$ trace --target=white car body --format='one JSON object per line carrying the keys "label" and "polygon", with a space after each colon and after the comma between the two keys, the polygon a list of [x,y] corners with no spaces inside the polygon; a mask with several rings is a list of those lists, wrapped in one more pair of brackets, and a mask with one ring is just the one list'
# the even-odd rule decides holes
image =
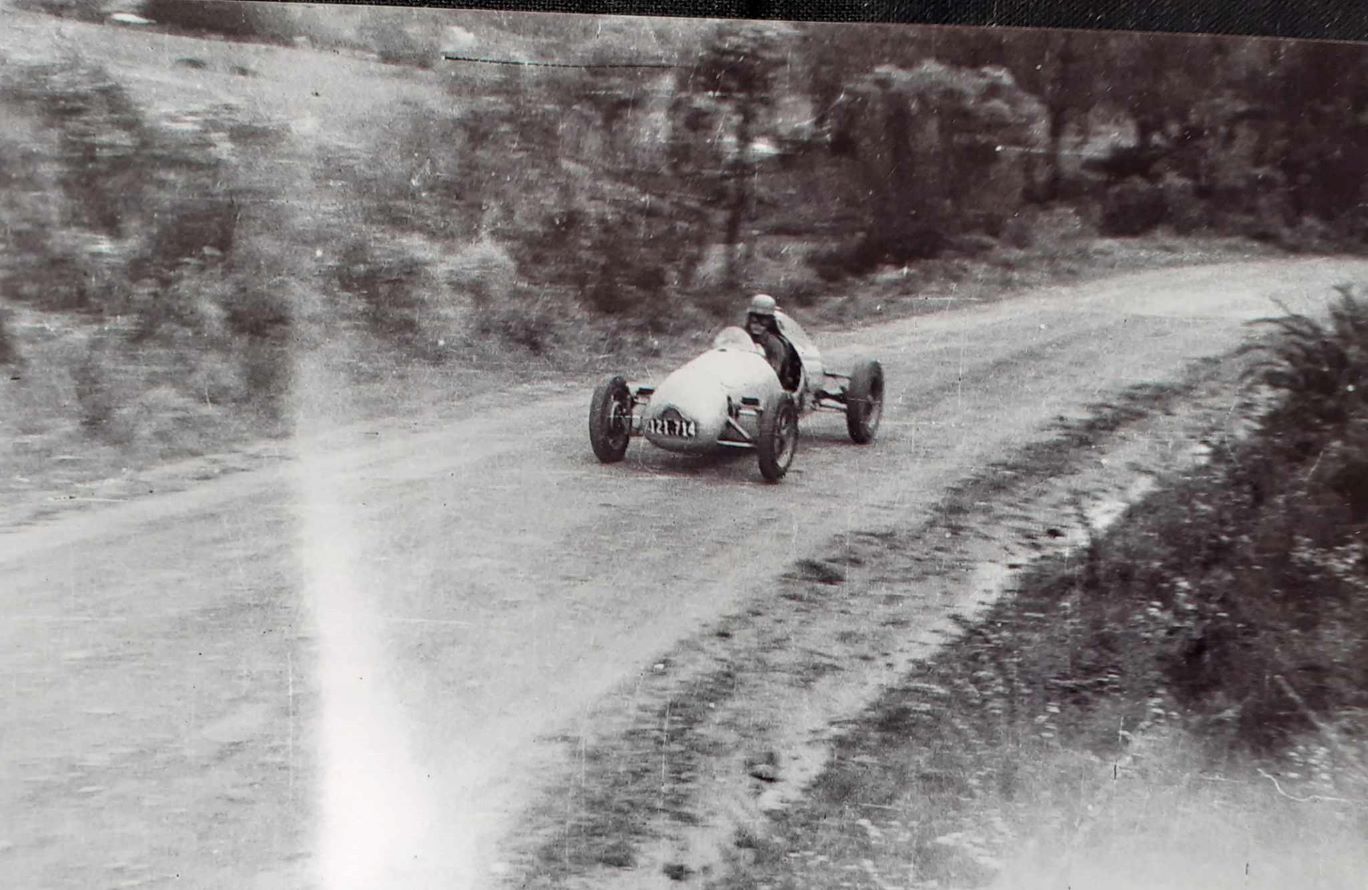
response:
{"label": "white car body", "polygon": [[637,431],[653,444],[670,451],[693,452],[711,450],[736,437],[730,426],[740,420],[739,410],[748,398],[760,405],[767,404],[783,392],[780,381],[761,350],[741,328],[727,328],[714,339],[713,347],[674,371],[652,390],[636,425]]}
{"label": "white car body", "polygon": [[590,412],[590,437],[595,453],[603,463],[621,460],[631,437],[642,436],[658,447],[675,452],[697,453],[726,448],[756,449],[759,454],[762,473],[768,481],[776,481],[786,473],[797,442],[797,417],[817,410],[844,411],[853,440],[861,444],[871,441],[882,409],[883,373],[877,362],[863,360],[851,376],[829,372],[816,345],[790,316],[776,311],[777,330],[790,353],[778,374],[749,334],[739,327],[727,327],[714,338],[711,348],[672,372],[657,386],[628,384],[624,378],[614,377],[596,389]]}

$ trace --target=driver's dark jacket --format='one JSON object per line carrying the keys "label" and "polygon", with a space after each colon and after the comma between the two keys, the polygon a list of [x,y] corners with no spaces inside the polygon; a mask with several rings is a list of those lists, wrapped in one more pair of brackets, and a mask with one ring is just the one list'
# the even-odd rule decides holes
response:
{"label": "driver's dark jacket", "polygon": [[752,338],[763,348],[767,360],[775,370],[776,375],[782,376],[787,356],[786,344],[780,336],[772,331],[766,331],[758,336],[752,334]]}

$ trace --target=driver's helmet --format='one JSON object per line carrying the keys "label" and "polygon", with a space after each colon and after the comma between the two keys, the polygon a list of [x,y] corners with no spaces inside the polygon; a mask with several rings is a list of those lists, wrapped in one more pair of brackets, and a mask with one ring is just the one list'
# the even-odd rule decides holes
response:
{"label": "driver's helmet", "polygon": [[758,336],[757,327],[766,330],[774,330],[776,326],[775,312],[777,307],[776,302],[772,296],[765,294],[757,294],[751,299],[746,318],[746,325],[749,332],[754,336]]}
{"label": "driver's helmet", "polygon": [[767,294],[761,293],[752,297],[748,312],[749,316],[773,318],[777,308],[777,304],[774,298]]}

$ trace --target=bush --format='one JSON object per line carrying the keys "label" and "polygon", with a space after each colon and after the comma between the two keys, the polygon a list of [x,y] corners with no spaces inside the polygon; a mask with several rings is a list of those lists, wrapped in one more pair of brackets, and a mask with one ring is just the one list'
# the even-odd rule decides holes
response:
{"label": "bush", "polygon": [[358,300],[360,318],[371,332],[382,338],[398,344],[413,344],[420,334],[420,312],[425,290],[433,285],[426,263],[402,248],[370,235],[353,241],[347,245],[331,270],[331,276],[338,289]]}
{"label": "bush", "polygon": [[762,239],[756,244],[755,255],[742,282],[743,295],[727,294],[722,309],[725,315],[735,315],[739,310],[739,301],[744,299],[744,294],[766,292],[775,295],[782,304],[799,305],[812,305],[826,289],[809,261],[815,251],[810,244],[791,238]]}
{"label": "bush", "polygon": [[1305,472],[1251,451],[1237,455],[1212,482],[1180,493],[1191,504],[1182,523],[1168,526],[1162,586],[1148,596],[1172,619],[1165,666],[1171,689],[1190,710],[1246,745],[1270,749],[1315,728],[1315,720],[1365,706],[1368,611],[1362,574],[1362,553],[1352,542],[1361,530],[1347,501],[1355,496],[1339,488],[1334,470],[1304,484]]}
{"label": "bush", "polygon": [[1277,332],[1252,377],[1268,386],[1273,400],[1246,441],[1218,446],[1209,464],[1170,488],[1153,495],[1077,557],[1030,580],[1018,596],[1059,604],[1059,617],[1072,635],[1061,681],[1085,694],[1078,700],[1105,711],[1101,690],[1112,689],[1120,706],[1156,699],[1176,701],[1218,750],[1230,744],[1275,752],[1308,735],[1322,735],[1336,722],[1353,732],[1353,715],[1368,713],[1368,522],[1368,404],[1361,389],[1368,374],[1368,304],[1345,289],[1324,322],[1295,314],[1267,321]]}
{"label": "bush", "polygon": [[1003,227],[1002,236],[1003,242],[1013,248],[1024,250],[1033,246],[1040,240],[1038,229],[1041,215],[1027,208],[1023,208],[1006,221]]}
{"label": "bush", "polygon": [[[1176,695],[1196,713],[1223,725],[1240,741],[1259,747],[1278,747],[1299,734],[1318,731],[1320,722],[1368,705],[1368,550],[1361,544],[1368,522],[1368,304],[1345,286],[1324,322],[1297,313],[1266,321],[1277,333],[1252,375],[1275,396],[1248,444],[1219,453],[1212,472],[1167,497],[1154,533],[1137,552],[1110,555],[1111,579],[1168,616],[1166,672]],[[1127,566],[1153,566],[1138,573]]]}
{"label": "bush", "polygon": [[367,10],[367,17],[358,30],[358,41],[367,51],[374,52],[382,62],[429,68],[440,59],[440,42],[438,34],[420,17],[407,10],[392,12],[376,6]]}
{"label": "bush", "polygon": [[1368,301],[1356,296],[1350,286],[1339,286],[1339,300],[1331,306],[1327,323],[1296,313],[1259,321],[1274,328],[1278,336],[1271,345],[1257,347],[1263,357],[1254,370],[1255,378],[1280,396],[1276,404],[1261,420],[1261,435],[1281,453],[1301,458],[1319,451],[1331,439],[1343,439],[1350,423],[1368,419]]}
{"label": "bush", "polygon": [[177,197],[173,204],[157,217],[157,223],[147,236],[141,253],[130,266],[133,278],[156,278],[164,281],[173,274],[178,266],[188,260],[214,262],[232,254],[236,243],[239,213],[237,202],[232,194],[208,192]]}
{"label": "bush", "polygon": [[17,345],[8,328],[8,314],[0,309],[0,365],[11,365],[19,363],[20,357]]}
{"label": "bush", "polygon": [[40,12],[60,17],[90,22],[103,22],[106,17],[107,0],[15,0],[15,8],[27,11]]}
{"label": "bush", "polygon": [[1164,193],[1160,187],[1140,179],[1129,179],[1109,189],[1104,198],[1099,229],[1105,235],[1123,237],[1138,236],[1151,231],[1165,221],[1167,214]]}
{"label": "bush", "polygon": [[506,248],[485,236],[459,251],[446,275],[451,290],[468,300],[474,314],[474,329],[479,335],[494,337],[504,342],[518,346],[534,354],[543,354],[551,349],[557,338],[561,311],[551,289],[532,289],[520,281],[516,264]]}
{"label": "bush", "polygon": [[477,331],[483,335],[495,337],[502,341],[522,348],[535,355],[541,355],[550,351],[559,338],[559,313],[555,300],[546,295],[524,290],[515,302],[502,304],[479,315]]}
{"label": "bush", "polygon": [[19,248],[0,273],[0,280],[13,298],[50,310],[78,310],[120,314],[141,281],[167,287],[183,262],[228,262],[236,246],[239,207],[230,172],[216,145],[224,137],[237,141],[233,109],[215,107],[182,113],[177,129],[153,127],[119,85],[99,67],[75,63],[61,66],[26,66],[6,72],[0,82],[0,108],[12,115],[13,130],[0,136],[7,159],[0,207],[12,242]]}
{"label": "bush", "polygon": [[164,284],[145,280],[137,285],[131,294],[129,312],[133,320],[130,338],[133,343],[141,343],[151,339],[174,340],[183,332],[201,339],[205,348],[225,344],[227,338],[226,313],[222,303],[237,284],[220,266],[209,269],[198,263],[186,263],[173,273]]}
{"label": "bush", "polygon": [[1181,235],[1193,234],[1208,224],[1208,205],[1198,194],[1197,185],[1190,180],[1168,175],[1159,183],[1159,190],[1163,200],[1165,219],[1172,227],[1175,232]]}
{"label": "bush", "polygon": [[112,432],[111,422],[115,414],[117,396],[115,387],[110,381],[111,369],[117,365],[117,360],[113,358],[111,337],[97,335],[87,342],[85,354],[72,370],[72,375],[79,413],[78,418],[81,426],[86,433],[98,438],[109,438]]}
{"label": "bush", "polygon": [[288,42],[298,34],[293,11],[280,5],[230,0],[143,0],[142,15],[162,25],[196,33],[209,33],[237,39]]}
{"label": "bush", "polygon": [[[17,66],[0,75],[0,106],[19,128],[21,142],[13,148],[6,175],[18,181],[9,183],[58,194],[61,203],[56,207],[27,208],[30,213],[50,212],[58,217],[53,222],[119,238],[124,232],[127,219],[141,207],[144,183],[150,170],[146,127],[141,113],[121,85],[100,67],[74,60],[66,64]],[[19,219],[19,226],[31,224],[29,219]]]}
{"label": "bush", "polygon": [[255,341],[279,344],[287,339],[293,319],[293,309],[289,294],[275,289],[281,285],[277,282],[264,282],[249,274],[238,275],[234,287],[219,296],[219,304],[225,315],[225,321],[232,334]]}
{"label": "bush", "polygon": [[847,277],[857,277],[871,272],[889,257],[879,244],[867,238],[861,238],[816,251],[810,256],[809,263],[822,281],[827,282],[837,281]]}
{"label": "bush", "polygon": [[12,299],[47,311],[81,311],[108,308],[117,312],[127,291],[127,280],[122,276],[123,266],[116,257],[104,252],[105,244],[72,230],[30,231],[21,239],[26,247],[4,280]]}

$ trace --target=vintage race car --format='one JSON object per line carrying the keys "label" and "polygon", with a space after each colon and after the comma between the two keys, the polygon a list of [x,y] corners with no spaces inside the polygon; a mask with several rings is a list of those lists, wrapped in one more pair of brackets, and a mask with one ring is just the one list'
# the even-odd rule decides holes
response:
{"label": "vintage race car", "polygon": [[697,453],[729,448],[755,449],[763,479],[775,483],[786,475],[797,449],[799,416],[820,410],[844,412],[850,438],[861,445],[872,441],[881,418],[884,394],[884,375],[879,362],[865,358],[855,362],[848,376],[828,371],[816,346],[792,317],[776,311],[775,318],[787,355],[777,374],[745,329],[728,326],[715,337],[711,348],[668,375],[657,387],[634,385],[617,375],[596,386],[590,405],[589,432],[592,449],[602,463],[622,461],[632,437],[642,436],[658,447],[674,452]]}

